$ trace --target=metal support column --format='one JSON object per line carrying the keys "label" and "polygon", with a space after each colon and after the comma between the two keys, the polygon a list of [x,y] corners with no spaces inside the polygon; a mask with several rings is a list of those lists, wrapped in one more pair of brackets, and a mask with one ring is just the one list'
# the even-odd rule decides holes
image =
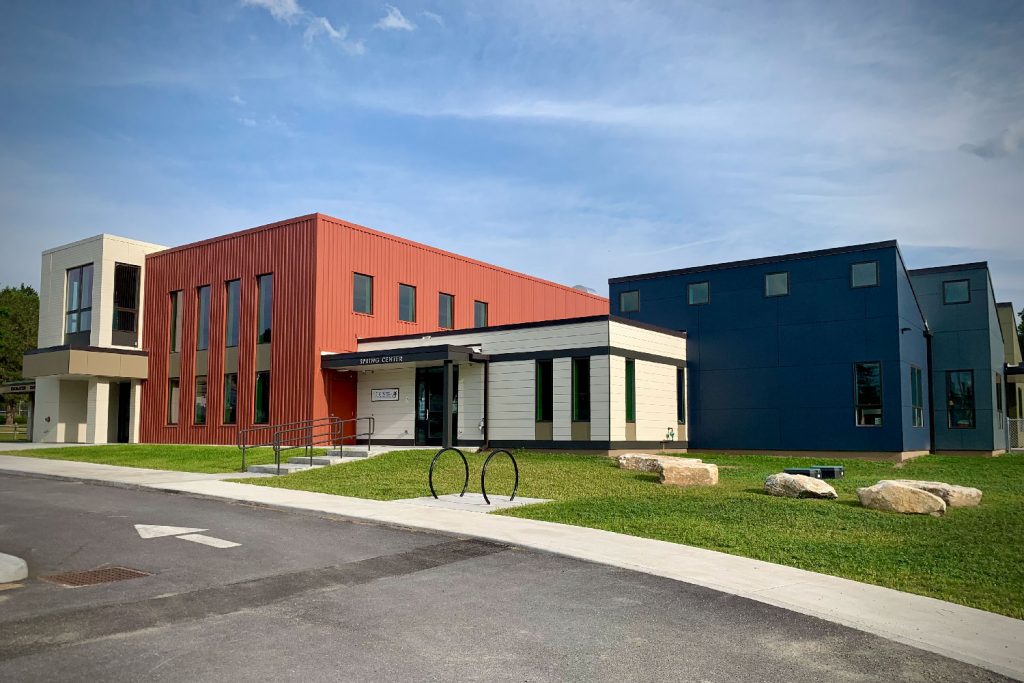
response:
{"label": "metal support column", "polygon": [[453,446],[452,439],[453,396],[454,390],[453,361],[445,359],[443,373],[443,386],[444,406],[442,430],[442,448],[449,448]]}

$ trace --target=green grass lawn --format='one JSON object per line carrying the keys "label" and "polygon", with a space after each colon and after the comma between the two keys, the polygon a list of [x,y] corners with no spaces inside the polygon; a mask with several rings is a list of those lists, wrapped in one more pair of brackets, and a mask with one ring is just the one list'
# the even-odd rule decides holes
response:
{"label": "green grass lawn", "polygon": [[[0,449],[0,454],[85,462],[134,467],[205,473],[239,472],[241,467],[241,451],[236,447],[228,446],[165,445],[110,444],[93,446],[80,446],[61,448],[44,448],[5,452]],[[264,464],[274,462],[273,448],[247,449],[247,464]],[[299,455],[300,451],[286,454]],[[282,460],[287,461],[283,454]]]}
{"label": "green grass lawn", "polygon": [[[719,486],[683,489],[660,486],[655,475],[617,469],[615,462],[606,457],[520,452],[520,496],[548,498],[553,502],[504,511],[497,514],[572,524],[697,546],[844,577],[947,600],[1024,619],[1024,454],[997,458],[926,456],[897,467],[890,463],[844,460],[847,477],[832,482],[840,496],[838,501],[799,500],[770,497],[761,490],[765,477],[786,467],[820,464],[824,460],[747,456],[701,456],[721,467]],[[433,451],[401,451],[360,462],[245,483],[385,500],[429,495],[426,475]],[[982,488],[984,497],[981,507],[950,509],[943,518],[866,510],[857,504],[856,489],[886,478],[936,480]],[[439,494],[461,490],[462,469],[453,453],[439,469],[435,482]],[[489,496],[509,492],[512,472],[506,460],[495,460],[488,477]],[[467,453],[471,465],[470,491],[478,491],[482,456]]]}

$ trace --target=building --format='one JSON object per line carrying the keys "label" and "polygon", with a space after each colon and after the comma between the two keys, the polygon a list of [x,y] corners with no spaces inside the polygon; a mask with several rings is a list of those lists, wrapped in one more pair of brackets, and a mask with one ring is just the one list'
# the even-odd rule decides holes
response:
{"label": "building", "polygon": [[357,351],[357,338],[418,333],[607,314],[606,298],[494,266],[317,213],[170,249],[104,235],[44,253],[39,349],[25,357],[25,376],[37,378],[36,413],[37,440],[62,442],[237,443],[239,429],[261,424],[279,424],[333,415],[347,419],[357,416],[356,385],[351,376],[321,369],[321,355]]}
{"label": "building", "polygon": [[889,241],[610,279],[611,314],[688,333],[689,445],[692,451],[793,452],[876,455],[900,459],[932,451],[991,453],[1003,450],[1004,344],[986,263],[908,271],[896,242]]}

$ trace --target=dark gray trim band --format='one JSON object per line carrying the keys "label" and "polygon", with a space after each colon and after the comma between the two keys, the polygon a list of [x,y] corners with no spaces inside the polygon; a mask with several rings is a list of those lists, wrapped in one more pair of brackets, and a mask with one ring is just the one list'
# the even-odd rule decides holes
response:
{"label": "dark gray trim band", "polygon": [[428,346],[334,354],[321,357],[321,369],[351,369],[370,368],[400,364],[440,360],[482,362],[487,360],[487,355],[477,354],[472,348],[452,345],[436,345]]}
{"label": "dark gray trim band", "polygon": [[688,448],[688,441],[586,441],[556,440],[496,440],[490,442],[489,446],[493,448],[526,448],[588,450],[619,450],[635,448],[640,449],[663,449],[668,451]]}

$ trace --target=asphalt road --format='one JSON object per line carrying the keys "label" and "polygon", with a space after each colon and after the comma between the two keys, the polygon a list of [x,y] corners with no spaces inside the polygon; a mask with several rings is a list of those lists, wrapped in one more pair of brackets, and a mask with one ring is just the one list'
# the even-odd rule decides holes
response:
{"label": "asphalt road", "polygon": [[[162,493],[0,474],[0,551],[26,558],[31,577],[20,587],[0,591],[0,681],[285,681],[472,680],[505,681],[926,681],[930,683],[1008,680],[962,663],[813,618],[697,586],[570,559],[477,541]],[[40,575],[119,565],[148,572],[152,576],[70,589],[39,579]],[[140,538],[135,523],[207,529],[201,533],[242,545],[220,549],[174,537]]]}

